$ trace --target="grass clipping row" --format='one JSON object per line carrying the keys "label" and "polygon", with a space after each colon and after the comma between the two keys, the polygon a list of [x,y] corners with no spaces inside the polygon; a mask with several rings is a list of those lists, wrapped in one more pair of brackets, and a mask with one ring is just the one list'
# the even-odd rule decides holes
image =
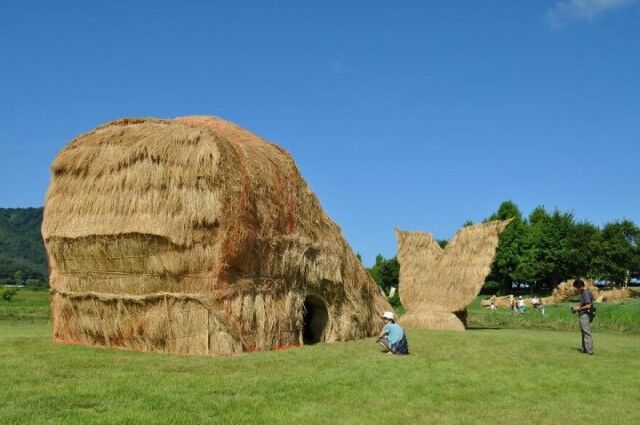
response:
{"label": "grass clipping row", "polygon": [[400,320],[406,327],[439,330],[465,330],[466,308],[478,294],[490,270],[496,251],[500,234],[511,221],[505,221],[493,221],[461,228],[443,250],[431,234],[422,232],[409,232],[396,230],[398,245],[398,259],[400,266],[399,291],[401,301],[407,312]]}
{"label": "grass clipping row", "polygon": [[52,180],[46,198],[42,231],[49,259],[54,340],[62,342],[184,354],[225,355],[248,351],[296,346],[302,344],[306,298],[311,296],[326,309],[326,322],[314,324],[318,340],[331,342],[373,336],[380,325],[380,314],[390,307],[341,234],[340,228],[325,214],[288,152],[229,122],[211,117],[187,117],[175,119],[121,119],[76,137],[58,155],[52,165]]}

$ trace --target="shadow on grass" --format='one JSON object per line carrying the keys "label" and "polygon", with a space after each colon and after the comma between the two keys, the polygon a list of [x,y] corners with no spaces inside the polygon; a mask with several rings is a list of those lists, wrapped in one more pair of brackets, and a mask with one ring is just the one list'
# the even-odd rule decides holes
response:
{"label": "shadow on grass", "polygon": [[471,331],[494,330],[501,330],[505,329],[497,326],[469,326],[471,327],[467,327],[466,330]]}

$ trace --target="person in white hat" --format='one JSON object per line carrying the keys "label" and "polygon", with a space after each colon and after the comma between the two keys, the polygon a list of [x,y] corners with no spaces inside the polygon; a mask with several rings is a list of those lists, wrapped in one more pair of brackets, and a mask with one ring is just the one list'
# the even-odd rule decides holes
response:
{"label": "person in white hat", "polygon": [[385,324],[376,341],[384,347],[389,354],[397,354],[404,355],[409,354],[405,332],[401,326],[395,322],[395,317],[394,313],[390,311],[383,312],[382,318]]}

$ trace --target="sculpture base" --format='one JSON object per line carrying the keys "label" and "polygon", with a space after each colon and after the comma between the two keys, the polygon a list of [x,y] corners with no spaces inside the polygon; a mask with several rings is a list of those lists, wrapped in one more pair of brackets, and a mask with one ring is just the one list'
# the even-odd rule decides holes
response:
{"label": "sculpture base", "polygon": [[465,331],[465,323],[459,318],[460,312],[458,314],[447,312],[428,310],[414,310],[408,312],[398,320],[403,327],[415,329],[441,330],[458,331]]}

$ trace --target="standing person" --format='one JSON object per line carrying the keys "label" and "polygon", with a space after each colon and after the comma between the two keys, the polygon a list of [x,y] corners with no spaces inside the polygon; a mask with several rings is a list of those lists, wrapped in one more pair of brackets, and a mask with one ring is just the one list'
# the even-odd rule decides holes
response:
{"label": "standing person", "polygon": [[517,305],[519,311],[522,315],[525,311],[525,303],[522,296],[519,296]]}
{"label": "standing person", "polygon": [[395,322],[395,317],[393,312],[385,311],[382,317],[385,323],[385,324],[376,341],[388,350],[388,354],[396,354],[405,355],[409,354],[408,344],[405,333],[401,326]]}
{"label": "standing person", "polygon": [[537,310],[540,304],[540,301],[538,297],[536,296],[534,296],[531,301],[532,302],[532,306],[534,310]]}
{"label": "standing person", "polygon": [[544,302],[542,298],[540,298],[539,304],[539,308],[541,311],[542,316],[546,315],[545,314],[545,307]]}
{"label": "standing person", "polygon": [[578,313],[581,332],[582,342],[582,352],[586,354],[593,355],[593,342],[591,328],[591,323],[593,319],[595,310],[593,304],[593,296],[590,290],[586,286],[584,282],[580,279],[576,279],[572,285],[580,292],[580,304],[572,307],[572,313]]}

